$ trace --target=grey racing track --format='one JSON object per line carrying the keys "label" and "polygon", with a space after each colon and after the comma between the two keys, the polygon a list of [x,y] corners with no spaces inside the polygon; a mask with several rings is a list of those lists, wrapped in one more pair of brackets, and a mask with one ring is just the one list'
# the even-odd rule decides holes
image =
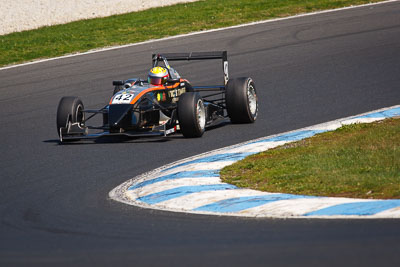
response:
{"label": "grey racing track", "polygon": [[[295,129],[389,106],[400,104],[400,1],[385,4],[297,18],[156,42],[148,44],[39,63],[0,71],[0,145],[0,266],[7,266],[245,266],[278,266],[282,265],[309,266],[400,266],[400,220],[291,220],[238,218],[181,214],[142,209],[112,201],[108,197],[109,191],[126,180],[167,163],[200,153],[260,137]],[[218,50],[227,50],[231,77],[251,76],[256,83],[260,107],[259,118],[255,124],[247,125],[228,124],[207,131],[200,139],[184,139],[178,134],[169,139],[93,142],[59,145],[55,124],[56,110],[59,99],[66,94],[80,96],[86,108],[99,108],[106,104],[113,91],[110,81],[135,77],[144,77],[150,67],[151,53],[156,52],[180,52]],[[194,84],[212,84],[222,81],[220,62],[182,62],[174,66]]]}

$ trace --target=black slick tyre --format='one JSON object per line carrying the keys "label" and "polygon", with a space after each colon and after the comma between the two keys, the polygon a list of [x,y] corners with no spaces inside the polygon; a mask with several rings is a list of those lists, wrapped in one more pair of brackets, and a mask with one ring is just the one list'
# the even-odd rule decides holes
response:
{"label": "black slick tyre", "polygon": [[231,79],[227,82],[225,98],[226,98],[226,106],[228,115],[232,123],[252,123],[256,120],[258,113],[258,105],[255,85],[252,79],[247,77]]}
{"label": "black slick tyre", "polygon": [[84,111],[83,113],[84,107],[82,101],[77,97],[68,96],[62,98],[59,103],[57,111],[57,129],[59,136],[60,134],[60,129],[66,127],[67,127],[69,122],[74,123],[78,123],[82,126],[84,126]]}
{"label": "black slick tyre", "polygon": [[180,129],[184,137],[190,138],[197,137],[201,137],[205,131],[206,117],[205,108],[204,103],[199,94],[194,92],[186,92],[180,96],[178,104],[178,117]]}

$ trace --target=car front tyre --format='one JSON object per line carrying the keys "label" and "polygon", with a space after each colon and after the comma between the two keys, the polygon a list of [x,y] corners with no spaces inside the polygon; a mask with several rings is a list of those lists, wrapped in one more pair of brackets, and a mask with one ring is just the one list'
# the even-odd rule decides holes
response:
{"label": "car front tyre", "polygon": [[78,123],[81,125],[79,126],[84,126],[84,111],[83,113],[84,107],[82,102],[78,97],[68,96],[62,98],[59,103],[57,111],[57,129],[59,136],[60,134],[60,129],[68,126],[68,123]]}
{"label": "car front tyre", "polygon": [[188,92],[181,95],[178,102],[178,117],[180,129],[184,137],[191,138],[197,137],[201,137],[205,131],[206,119],[206,115],[204,103],[199,94],[194,92]]}

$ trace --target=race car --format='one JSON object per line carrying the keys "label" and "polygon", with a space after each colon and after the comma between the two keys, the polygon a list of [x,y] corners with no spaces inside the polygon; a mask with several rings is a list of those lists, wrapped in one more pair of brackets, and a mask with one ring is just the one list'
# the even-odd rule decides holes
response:
{"label": "race car", "polygon": [[[213,126],[229,118],[232,123],[252,123],[256,120],[258,113],[258,104],[255,83],[251,78],[247,77],[229,79],[228,68],[227,51],[215,51],[211,52],[171,53],[152,54],[152,68],[158,71],[166,70],[166,74],[162,83],[156,84],[149,79],[145,80],[137,78],[113,81],[114,91],[109,103],[101,109],[95,110],[85,109],[83,103],[78,97],[70,96],[63,97],[59,103],[57,113],[57,127],[60,143],[75,140],[93,139],[105,136],[126,136],[131,137],[154,136],[167,136],[180,131],[187,138],[201,137],[206,128]],[[223,84],[212,86],[194,86],[188,80],[181,78],[178,72],[169,65],[169,61],[213,60],[222,59]],[[88,121],[98,114],[102,115],[102,126],[89,126]]]}

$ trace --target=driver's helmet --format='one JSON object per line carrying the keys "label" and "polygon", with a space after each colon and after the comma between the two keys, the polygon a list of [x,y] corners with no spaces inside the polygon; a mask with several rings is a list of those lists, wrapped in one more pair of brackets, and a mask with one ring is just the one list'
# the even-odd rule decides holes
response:
{"label": "driver's helmet", "polygon": [[165,84],[169,76],[167,69],[162,67],[154,67],[149,71],[148,78],[148,82],[151,84],[156,85],[160,85]]}

